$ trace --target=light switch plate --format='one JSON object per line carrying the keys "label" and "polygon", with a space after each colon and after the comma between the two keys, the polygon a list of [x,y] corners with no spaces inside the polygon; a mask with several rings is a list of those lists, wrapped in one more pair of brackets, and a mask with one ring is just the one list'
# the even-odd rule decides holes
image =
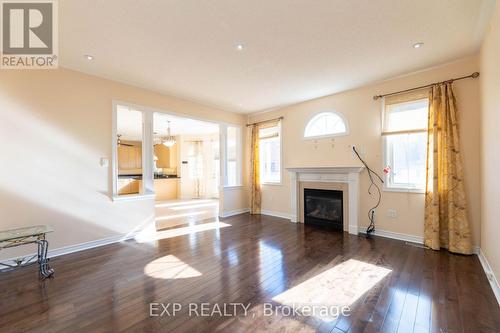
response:
{"label": "light switch plate", "polygon": [[100,165],[103,167],[108,167],[109,165],[109,159],[104,157],[101,157],[100,161]]}

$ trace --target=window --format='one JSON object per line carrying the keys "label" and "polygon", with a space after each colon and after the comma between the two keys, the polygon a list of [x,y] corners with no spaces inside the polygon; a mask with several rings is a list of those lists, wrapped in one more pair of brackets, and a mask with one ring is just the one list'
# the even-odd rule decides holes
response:
{"label": "window", "polygon": [[188,171],[189,179],[194,180],[198,180],[203,178],[203,172],[204,174],[203,165],[203,141],[192,141],[188,143]]}
{"label": "window", "polygon": [[262,128],[259,131],[259,148],[260,170],[260,175],[261,183],[281,183],[281,127],[279,123],[277,126]]}
{"label": "window", "polygon": [[348,131],[346,122],[344,118],[341,114],[335,112],[329,111],[331,112],[322,112],[314,116],[308,123],[305,129],[304,134],[304,138],[313,138],[346,135]]}
{"label": "window", "polygon": [[386,176],[386,189],[390,190],[421,191],[425,191],[426,177],[427,124],[428,106],[429,102],[427,97],[421,98],[411,96],[404,98],[400,97],[391,99],[386,99],[385,105],[384,120],[383,128],[385,165],[390,167],[390,171]]}
{"label": "window", "polygon": [[241,158],[241,127],[227,126],[226,149],[226,162],[227,160],[226,169],[226,186],[241,186],[241,165],[242,167]]}

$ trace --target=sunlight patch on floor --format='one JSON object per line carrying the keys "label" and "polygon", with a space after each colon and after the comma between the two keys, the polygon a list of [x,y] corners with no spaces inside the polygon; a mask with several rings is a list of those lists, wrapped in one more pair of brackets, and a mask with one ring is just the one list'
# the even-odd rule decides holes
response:
{"label": "sunlight patch on floor", "polygon": [[170,209],[175,211],[180,210],[184,210],[200,208],[207,207],[216,207],[218,206],[218,202],[213,202],[211,203],[196,204],[188,205],[184,205],[176,207],[171,207]]}
{"label": "sunlight patch on floor", "polygon": [[150,242],[157,240],[171,238],[180,236],[193,234],[199,232],[213,230],[217,231],[221,228],[229,227],[232,225],[222,222],[217,221],[213,222],[193,225],[172,229],[161,231],[156,231],[155,225],[150,225],[144,229],[135,236],[135,240],[140,243]]}
{"label": "sunlight patch on floor", "polygon": [[335,307],[350,306],[391,272],[391,270],[386,268],[367,263],[353,259],[350,259],[323,272],[272,298],[272,300],[284,305],[299,308],[310,306],[320,306]]}
{"label": "sunlight patch on floor", "polygon": [[170,202],[172,201],[164,202],[159,202],[155,204],[156,209],[157,208],[170,207],[176,207],[185,205],[189,205],[203,203],[210,203],[214,201],[215,200],[209,199],[194,199],[196,200],[180,201],[176,201]]}
{"label": "sunlight patch on floor", "polygon": [[178,258],[173,255],[168,255],[163,257],[156,259],[146,265],[144,269],[144,273],[149,276],[154,278],[161,279],[183,279],[187,278],[198,277],[203,274]]}
{"label": "sunlight patch on floor", "polygon": [[156,221],[160,221],[176,219],[176,218],[191,217],[201,215],[208,213],[210,211],[199,211],[195,212],[190,212],[186,213],[176,214],[161,216],[155,218]]}

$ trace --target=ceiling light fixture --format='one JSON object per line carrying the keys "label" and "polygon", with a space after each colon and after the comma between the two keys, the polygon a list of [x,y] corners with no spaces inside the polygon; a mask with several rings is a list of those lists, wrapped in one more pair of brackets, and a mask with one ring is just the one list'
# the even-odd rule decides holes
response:
{"label": "ceiling light fixture", "polygon": [[170,125],[170,121],[168,121],[167,136],[162,138],[162,144],[165,146],[170,148],[171,147],[176,144],[175,136],[174,138],[171,134]]}
{"label": "ceiling light fixture", "polygon": [[423,47],[424,43],[423,42],[419,42],[414,44],[413,43],[413,48],[417,49]]}
{"label": "ceiling light fixture", "polygon": [[91,55],[87,54],[83,56],[85,57],[84,58],[89,61],[93,60],[95,58]]}
{"label": "ceiling light fixture", "polygon": [[240,51],[244,49],[245,46],[243,45],[245,44],[239,43],[235,45],[235,48]]}

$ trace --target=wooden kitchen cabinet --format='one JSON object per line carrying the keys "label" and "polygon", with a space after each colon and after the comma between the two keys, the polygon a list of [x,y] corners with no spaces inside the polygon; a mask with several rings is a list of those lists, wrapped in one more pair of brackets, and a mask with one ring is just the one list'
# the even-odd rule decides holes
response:
{"label": "wooden kitchen cabinet", "polygon": [[154,151],[155,155],[158,159],[156,163],[157,168],[170,168],[170,149],[162,144],[159,144],[154,146]]}
{"label": "wooden kitchen cabinet", "polygon": [[118,164],[119,170],[123,170],[140,169],[142,168],[142,148],[134,146],[132,147],[123,145],[118,147]]}
{"label": "wooden kitchen cabinet", "polygon": [[129,178],[118,178],[117,185],[117,191],[118,195],[134,194],[138,194],[140,191],[142,183],[142,181],[137,179]]}
{"label": "wooden kitchen cabinet", "polygon": [[161,179],[155,179],[154,181],[155,199],[158,201],[177,199],[178,193],[178,188],[179,178],[163,178]]}
{"label": "wooden kitchen cabinet", "polygon": [[154,151],[155,155],[158,159],[157,158],[156,164],[157,168],[166,168],[168,169],[177,168],[177,143],[170,148],[160,144],[154,146]]}

